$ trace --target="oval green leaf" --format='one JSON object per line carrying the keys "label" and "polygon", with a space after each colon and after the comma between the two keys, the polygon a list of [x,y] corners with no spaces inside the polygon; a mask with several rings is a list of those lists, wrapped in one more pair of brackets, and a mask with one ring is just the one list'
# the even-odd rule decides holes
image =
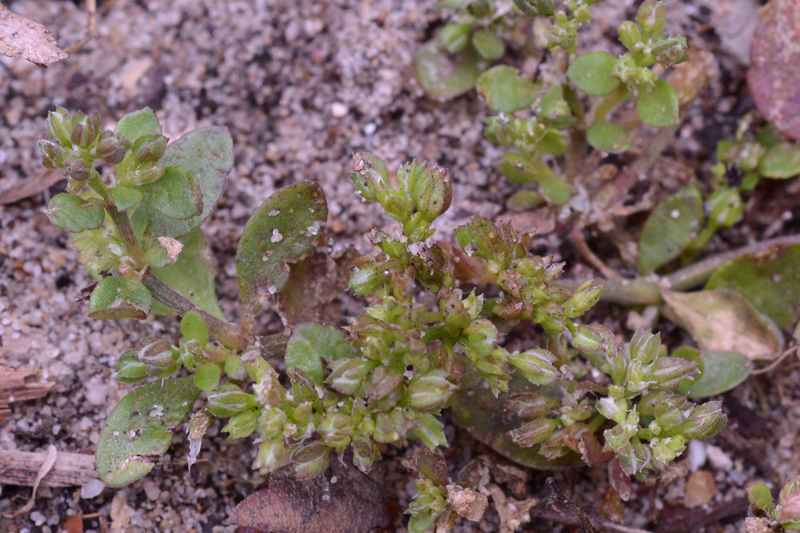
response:
{"label": "oval green leaf", "polygon": [[687,389],[690,399],[702,399],[727,392],[743,382],[749,375],[753,365],[748,358],[741,353],[730,351],[702,351],[701,355],[704,366],[704,371]]}
{"label": "oval green leaf", "polygon": [[662,79],[658,79],[652,89],[648,90],[643,88],[639,90],[636,101],[636,105],[639,116],[644,123],[650,126],[662,128],[678,123],[679,106],[677,97],[675,91],[669,83]]}
{"label": "oval green leaf", "polygon": [[126,211],[129,209],[137,207],[141,202],[143,195],[138,189],[131,187],[118,186],[110,188],[109,192],[112,200],[117,209],[121,211]]}
{"label": "oval green leaf", "polygon": [[710,278],[705,288],[709,290],[723,288],[734,291],[744,296],[757,309],[769,317],[783,330],[800,319],[800,244],[783,247],[777,247],[757,256],[748,255],[737,258],[717,269]]}
{"label": "oval green leaf", "polygon": [[122,487],[142,477],[153,468],[153,463],[146,456],[162,455],[167,451],[172,440],[172,430],[184,420],[201,391],[193,385],[193,378],[189,376],[176,379],[155,381],[139,388],[125,396],[114,408],[106,421],[97,445],[96,458],[96,468],[101,480],[111,487]]}
{"label": "oval green leaf", "polygon": [[616,123],[604,120],[596,120],[588,129],[586,133],[588,143],[595,148],[606,152],[615,153],[623,152],[627,150],[632,146],[632,142],[629,131],[624,127]]}
{"label": "oval green leaf", "polygon": [[161,134],[161,127],[155,114],[151,108],[147,107],[125,115],[120,119],[115,128],[115,134],[120,135],[132,143],[140,137],[146,135]]}
{"label": "oval green leaf", "polygon": [[198,129],[186,134],[175,142],[168,145],[164,155],[157,163],[163,167],[182,167],[192,172],[202,195],[202,212],[185,220],[166,218],[159,212],[148,206],[144,206],[140,209],[146,209],[149,222],[147,234],[157,237],[164,236],[178,238],[197,227],[209,217],[221,196],[227,175],[233,167],[233,157],[232,138],[226,129],[218,127],[207,127]]}
{"label": "oval green leaf", "polygon": [[139,190],[144,194],[144,204],[152,210],[170,219],[183,221],[198,215],[203,212],[203,195],[192,171],[182,167],[171,166],[166,168],[162,177],[155,182],[141,186]]}
{"label": "oval green leaf", "polygon": [[89,314],[90,318],[116,320],[126,318],[145,319],[149,314],[152,304],[152,298],[148,289],[137,279],[109,276],[102,279],[92,291],[89,302],[90,310]]}
{"label": "oval green leaf", "polygon": [[581,54],[572,63],[567,72],[569,79],[583,92],[591,96],[604,96],[612,92],[620,84],[620,80],[612,75],[616,60],[610,53],[602,51]]}
{"label": "oval green leaf", "polygon": [[236,257],[238,281],[243,303],[243,315],[252,317],[260,307],[260,297],[277,293],[286,285],[289,275],[285,265],[297,261],[312,252],[323,235],[327,217],[327,205],[324,193],[319,185],[307,182],[288,187],[273,194],[253,215],[247,222],[238,246]]}
{"label": "oval green leaf", "polygon": [[700,228],[704,216],[702,207],[695,197],[687,193],[680,193],[663,200],[650,215],[646,221],[640,237],[639,246],[638,268],[640,275],[647,275],[668,263],[679,256],[696,235]]}
{"label": "oval green leaf", "polygon": [[87,230],[93,230],[98,228],[102,225],[105,218],[105,210],[99,199],[95,198],[84,199],[76,195],[61,193],[51,199],[45,212],[55,227],[68,230],[73,233],[77,233]]}
{"label": "oval green leaf", "polygon": [[488,106],[495,111],[509,113],[531,106],[540,91],[541,84],[533,83],[526,77],[519,75],[518,69],[504,65],[498,65],[481,74],[477,82],[477,90],[486,100]]}
{"label": "oval green leaf", "polygon": [[222,370],[216,363],[207,362],[200,365],[195,371],[193,378],[194,386],[203,391],[210,391],[216,389],[222,374]]}
{"label": "oval green leaf", "polygon": [[339,359],[349,359],[361,356],[360,351],[347,341],[345,334],[339,330],[316,323],[311,322],[298,325],[294,330],[286,346],[286,366],[288,371],[294,368],[299,368],[305,372],[317,386],[324,387],[324,374],[322,358]]}
{"label": "oval green leaf", "polygon": [[503,40],[494,33],[488,30],[477,30],[472,36],[472,43],[474,47],[481,56],[488,60],[496,60],[501,58],[505,53],[505,45]]}
{"label": "oval green leaf", "polygon": [[472,89],[481,73],[486,67],[479,55],[469,48],[457,59],[453,59],[445,52],[439,49],[438,42],[434,39],[423,46],[414,58],[414,70],[417,80],[422,88],[430,95],[440,101],[446,101],[454,98]]}
{"label": "oval green leaf", "polygon": [[[224,320],[224,315],[219,305],[215,290],[213,259],[202,232],[199,227],[179,239],[183,246],[176,262],[162,268],[153,268],[153,274],[160,280],[212,315]],[[173,314],[169,310],[156,302],[154,312],[161,314]]]}
{"label": "oval green leaf", "polygon": [[769,178],[784,179],[796,176],[800,173],[800,146],[788,143],[778,143],[769,147],[759,160],[758,170],[761,175]]}

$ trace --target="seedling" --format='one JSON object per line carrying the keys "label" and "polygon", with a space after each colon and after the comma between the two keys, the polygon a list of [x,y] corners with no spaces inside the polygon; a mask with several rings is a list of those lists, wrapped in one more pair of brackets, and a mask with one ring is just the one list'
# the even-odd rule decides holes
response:
{"label": "seedling", "polygon": [[[431,223],[451,206],[452,182],[446,170],[413,162],[400,167],[394,188],[384,162],[372,153],[355,154],[351,179],[361,197],[378,203],[398,225],[387,232],[371,231],[372,253],[355,261],[349,287],[358,296],[373,295],[372,304],[343,331],[313,322],[295,324],[290,338],[255,336],[254,322],[263,300],[283,295],[300,262],[322,243],[328,211],[321,187],[306,182],[278,191],[260,207],[245,225],[235,258],[242,299],[241,324],[227,322],[217,303],[200,226],[218,201],[233,158],[230,136],[219,127],[198,130],[169,145],[149,108],[123,117],[113,132],[100,132],[98,115],[86,116],[61,109],[51,114],[40,146],[46,166],[63,169],[70,178],[68,192],[51,199],[48,213],[54,224],[71,232],[81,260],[98,280],[89,300],[89,315],[100,319],[144,318],[156,312],[182,315],[180,342],[147,337],[118,361],[118,380],[129,383],[149,381],[125,397],[114,409],[102,431],[97,450],[97,468],[102,480],[115,488],[132,482],[153,469],[146,457],[166,453],[174,429],[194,410],[189,423],[190,465],[196,460],[202,438],[214,418],[227,419],[223,429],[232,440],[255,435],[258,452],[252,467],[275,471],[288,465],[298,480],[314,478],[328,469],[331,451],[352,454],[352,463],[366,473],[381,456],[377,443],[401,446],[416,440],[431,450],[448,445],[439,413],[474,390],[509,395],[504,406],[520,416],[515,430],[498,435],[541,455],[543,463],[580,457],[590,465],[609,461],[612,485],[627,496],[631,475],[642,476],[680,456],[688,439],[713,437],[726,423],[718,401],[696,406],[675,391],[699,374],[698,359],[690,348],[668,357],[657,336],[641,330],[624,346],[608,328],[577,321],[599,298],[603,287],[588,280],[572,291],[556,284],[564,263],[529,253],[529,235],[479,217],[456,230],[460,251],[435,242]],[[451,505],[444,494],[471,489],[444,486],[440,475],[421,467],[420,491],[409,508],[411,531],[423,532],[442,515],[442,528],[453,524],[455,511],[476,518],[475,509]],[[544,341],[521,352],[504,349],[503,332],[522,322],[537,326]],[[475,288],[467,291],[458,269],[465,264],[503,294],[492,301]],[[94,166],[99,160],[115,166],[113,175],[104,180]],[[268,359],[283,356],[287,375],[279,374]]]}

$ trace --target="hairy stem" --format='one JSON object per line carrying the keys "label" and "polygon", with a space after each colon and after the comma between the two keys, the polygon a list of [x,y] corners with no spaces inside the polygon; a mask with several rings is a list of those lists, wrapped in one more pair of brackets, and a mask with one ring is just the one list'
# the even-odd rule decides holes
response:
{"label": "hairy stem", "polygon": [[156,300],[181,316],[190,311],[194,311],[201,315],[212,334],[226,347],[232,349],[242,350],[251,344],[251,338],[241,332],[239,327],[234,324],[226,322],[210,314],[162,282],[147,267],[141,278],[142,283],[148,288]]}
{"label": "hairy stem", "polygon": [[135,235],[129,218],[126,212],[118,210],[111,199],[108,189],[97,172],[89,181],[90,187],[101,196],[105,205],[104,206],[116,228],[120,237],[126,253],[134,262],[137,268],[145,267],[144,254],[140,244]]}

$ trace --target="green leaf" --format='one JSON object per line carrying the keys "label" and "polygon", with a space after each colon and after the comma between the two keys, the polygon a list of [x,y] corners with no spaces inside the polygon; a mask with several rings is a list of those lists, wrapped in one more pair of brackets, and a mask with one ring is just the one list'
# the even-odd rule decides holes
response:
{"label": "green leaf", "polygon": [[206,362],[197,367],[194,374],[193,379],[194,386],[203,391],[210,391],[216,389],[219,384],[219,381],[222,375],[222,370],[216,363]]}
{"label": "green leaf", "polygon": [[715,271],[704,288],[708,290],[723,288],[737,292],[747,298],[754,307],[772,319],[782,329],[789,327],[800,318],[800,244],[782,247],[775,247],[760,255],[747,255],[732,260]]}
{"label": "green leaf", "polygon": [[116,320],[126,318],[145,319],[149,314],[152,304],[152,298],[148,289],[137,279],[122,278],[113,276],[109,276],[102,279],[93,290],[89,301],[91,318]]}
{"label": "green leaf", "polygon": [[195,130],[186,134],[175,142],[167,146],[164,156],[160,159],[158,164],[163,167],[182,167],[192,172],[202,195],[202,213],[185,220],[177,220],[165,217],[147,206],[140,208],[146,210],[149,223],[146,232],[156,237],[165,236],[177,238],[182,236],[197,227],[209,217],[221,196],[227,175],[233,167],[232,138],[226,129],[218,127],[209,127]]}
{"label": "green leaf", "polygon": [[543,195],[549,202],[561,205],[569,201],[571,194],[570,186],[550,169],[548,165],[542,161],[533,162],[524,156],[514,152],[505,152],[504,160],[500,167],[502,173],[515,183],[522,184],[534,182],[538,184],[539,189]]}
{"label": "green leaf", "polygon": [[79,253],[79,262],[84,265],[95,280],[100,280],[103,272],[109,271],[117,266],[123,250],[118,234],[109,216],[106,214],[106,223],[93,230],[89,230],[76,234],[72,233],[72,244]]}
{"label": "green leaf", "polygon": [[697,364],[697,369],[699,374],[692,379],[688,378],[681,380],[676,390],[680,394],[686,394],[689,387],[698,382],[705,368],[703,358],[700,351],[694,348],[687,346],[681,346],[674,350],[669,357],[682,359]]}
{"label": "green leaf", "polygon": [[248,220],[239,243],[236,256],[238,279],[244,312],[253,314],[260,308],[260,296],[274,294],[283,289],[289,277],[285,264],[299,260],[314,250],[323,235],[327,217],[327,205],[324,193],[318,184],[306,182],[282,189],[271,196]]}
{"label": "green leaf", "polygon": [[410,516],[407,528],[410,533],[424,533],[432,527],[438,515],[429,510],[416,516]]}
{"label": "green leaf", "polygon": [[322,387],[324,383],[324,374],[322,362],[322,358],[345,359],[360,357],[360,351],[347,341],[345,334],[339,330],[308,321],[295,327],[286,347],[286,366],[289,371],[296,367],[301,369],[311,378],[315,385]]}
{"label": "green leaf", "polygon": [[439,49],[437,40],[434,39],[423,46],[414,58],[414,73],[421,87],[430,95],[440,101],[450,100],[472,89],[481,73],[486,67],[479,55],[469,48],[460,56],[456,59],[451,58],[447,53]]}
{"label": "green leaf", "polygon": [[100,200],[96,198],[84,199],[76,195],[61,193],[51,199],[45,212],[55,227],[68,230],[73,233],[96,229],[103,224],[105,217],[105,210]]}
{"label": "green leaf", "polygon": [[182,319],[180,324],[182,336],[187,339],[192,340],[196,340],[201,346],[205,346],[209,341],[209,329],[201,315],[195,311],[188,311]]}
{"label": "green leaf", "polygon": [[151,209],[170,219],[181,220],[186,220],[203,212],[203,196],[201,191],[192,171],[182,167],[174,166],[165,167],[164,175],[158,180],[152,183],[144,185],[139,188],[144,195],[144,204]]}
{"label": "green leaf", "polygon": [[616,60],[609,52],[600,51],[580,55],[571,64],[567,72],[569,79],[583,92],[591,96],[604,96],[612,92],[620,84],[620,80],[612,75]]}
{"label": "green leaf", "polygon": [[115,128],[115,134],[120,135],[132,143],[141,136],[156,134],[161,134],[161,127],[157,118],[152,109],[146,107],[142,109],[125,115],[120,119]]}
{"label": "green leaf", "polygon": [[771,360],[781,352],[781,341],[772,327],[747,299],[735,292],[725,289],[717,289],[690,293],[678,293],[662,289],[662,296],[680,322],[691,334],[702,350],[713,351],[736,351],[746,356],[751,360]]}
{"label": "green leaf", "polygon": [[133,208],[138,207],[143,197],[142,193],[138,189],[130,187],[119,186],[110,188],[109,191],[111,198],[118,210],[123,211]]}
{"label": "green leaf", "polygon": [[778,143],[769,147],[761,157],[758,164],[758,171],[763,177],[783,179],[797,176],[800,172],[800,146],[788,143]]}
{"label": "green leaf", "polygon": [[[508,432],[525,422],[521,418],[501,416],[503,403],[508,399],[508,394],[502,394],[496,399],[490,390],[479,386],[456,394],[451,408],[458,425],[466,429],[472,437],[486,445],[505,457],[524,466],[539,470],[559,470],[568,466],[582,464],[580,457],[572,452],[552,461],[547,461],[545,457],[539,454],[540,444],[529,447],[522,447],[514,443]],[[542,390],[535,387],[527,387],[533,390]]]}
{"label": "green leaf", "polygon": [[486,100],[488,106],[495,111],[509,113],[531,106],[536,98],[541,87],[540,83],[533,83],[526,77],[519,75],[518,69],[504,65],[498,65],[481,74],[477,81],[477,90]]}
{"label": "green leaf", "polygon": [[704,365],[704,372],[687,388],[690,399],[699,399],[714,396],[729,391],[744,381],[749,375],[753,365],[746,356],[740,353],[731,351],[702,351],[701,355]]}
{"label": "green leaf", "polygon": [[502,39],[493,32],[486,30],[477,30],[472,37],[472,43],[474,47],[481,56],[488,60],[493,60],[500,59],[505,53],[505,45]]}
{"label": "green leaf", "polygon": [[[163,268],[155,268],[151,271],[161,281],[169,286],[212,315],[225,320],[224,314],[219,306],[215,290],[213,261],[201,229],[196,229],[179,239],[184,245],[176,262]],[[159,314],[163,314],[160,309]]]}
{"label": "green leaf", "polygon": [[632,140],[630,136],[630,132],[624,127],[616,123],[600,119],[595,121],[588,129],[586,133],[589,144],[595,148],[606,152],[615,153],[623,152],[629,149],[632,145]]}
{"label": "green leaf", "polygon": [[142,477],[152,469],[153,465],[146,457],[155,455],[160,456],[167,451],[172,440],[172,430],[184,420],[201,391],[192,384],[192,376],[175,379],[155,381],[139,388],[125,396],[114,408],[106,421],[97,445],[96,458],[96,468],[101,480],[111,487],[122,487]]}
{"label": "green leaf", "polygon": [[639,116],[644,123],[650,126],[663,128],[677,123],[678,119],[679,109],[678,100],[675,92],[671,85],[665,80],[657,79],[654,86],[650,91],[644,88],[639,89],[636,101],[636,105]]}
{"label": "green leaf", "polygon": [[679,193],[663,200],[650,215],[645,224],[639,242],[639,248],[638,267],[640,275],[647,275],[668,263],[679,256],[696,235],[702,225],[704,217],[702,206],[698,202],[690,193]]}

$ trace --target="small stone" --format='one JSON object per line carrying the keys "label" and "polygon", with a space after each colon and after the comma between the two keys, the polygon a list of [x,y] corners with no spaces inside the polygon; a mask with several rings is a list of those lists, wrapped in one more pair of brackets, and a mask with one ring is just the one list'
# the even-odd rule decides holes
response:
{"label": "small stone", "polygon": [[158,486],[153,481],[149,480],[145,482],[144,487],[145,494],[147,495],[148,499],[155,501],[159,498],[161,492]]}
{"label": "small stone", "polygon": [[717,492],[716,484],[713,476],[709,471],[699,470],[690,474],[685,487],[684,507],[693,508],[708,504],[713,500]]}
{"label": "small stone", "polygon": [[34,511],[30,514],[30,518],[37,526],[41,526],[46,521],[46,517],[40,512],[38,511]]}
{"label": "small stone", "polygon": [[734,465],[732,459],[719,447],[711,445],[706,445],[706,451],[710,465],[716,470],[721,471],[728,472],[732,470]]}
{"label": "small stone", "polygon": [[337,118],[341,118],[347,115],[349,111],[348,107],[342,103],[336,102],[331,105],[331,115]]}
{"label": "small stone", "polygon": [[102,493],[106,486],[103,482],[98,479],[93,479],[84,484],[81,488],[80,495],[81,499],[92,499],[97,497]]}
{"label": "small stone", "polygon": [[706,444],[697,440],[691,440],[688,445],[687,457],[691,467],[691,471],[694,472],[700,469],[706,462],[707,456]]}

